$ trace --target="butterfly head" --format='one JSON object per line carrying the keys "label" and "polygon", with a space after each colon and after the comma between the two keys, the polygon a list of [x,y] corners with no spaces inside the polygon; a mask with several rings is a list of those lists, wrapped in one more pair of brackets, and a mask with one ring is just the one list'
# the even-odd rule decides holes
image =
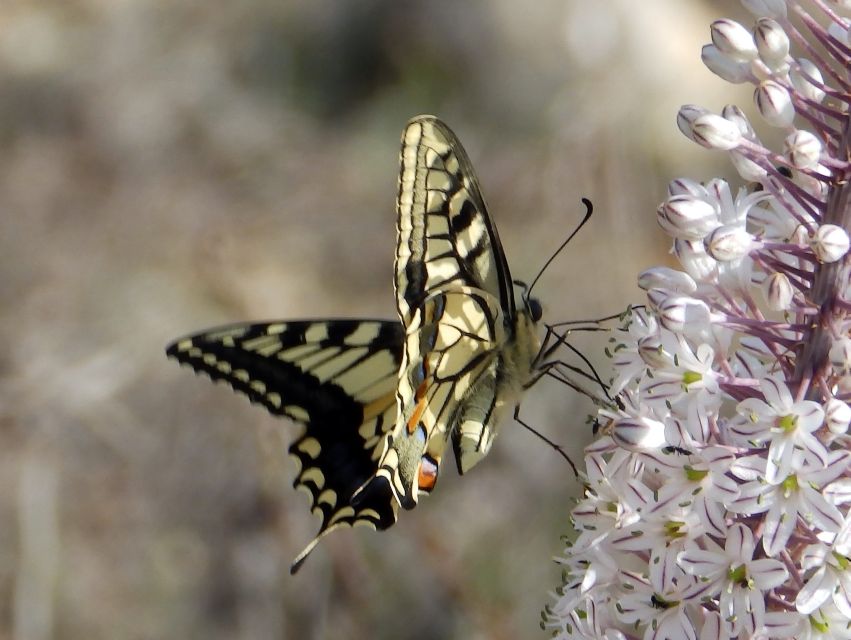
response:
{"label": "butterfly head", "polygon": [[521,289],[521,297],[525,311],[534,323],[540,321],[543,315],[543,308],[541,302],[536,298],[530,296],[530,288],[522,281],[518,280],[514,280],[513,283]]}

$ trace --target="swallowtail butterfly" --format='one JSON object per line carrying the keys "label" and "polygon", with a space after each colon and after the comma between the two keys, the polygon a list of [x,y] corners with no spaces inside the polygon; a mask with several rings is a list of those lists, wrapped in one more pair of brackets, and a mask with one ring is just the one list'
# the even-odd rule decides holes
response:
{"label": "swallowtail butterfly", "polygon": [[520,393],[542,375],[544,354],[536,329],[542,307],[524,292],[520,309],[515,305],[514,286],[495,225],[489,215],[468,156],[454,133],[434,116],[416,116],[403,131],[397,205],[395,285],[398,320],[318,320],[236,324],[187,336],[168,346],[167,354],[248,396],[274,414],[286,416],[302,425],[301,432],[288,449],[300,464],[294,485],[310,492],[311,509],[323,519],[317,536],[293,562],[294,573],[322,537],[338,527],[365,524],[382,531],[395,522],[399,506],[409,509],[434,488],[447,443],[451,441],[459,473],[465,473],[489,452],[503,408],[517,403]]}

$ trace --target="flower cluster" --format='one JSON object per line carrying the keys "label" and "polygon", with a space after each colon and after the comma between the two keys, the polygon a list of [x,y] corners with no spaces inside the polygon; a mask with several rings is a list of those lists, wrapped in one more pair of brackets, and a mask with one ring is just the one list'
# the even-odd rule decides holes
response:
{"label": "flower cluster", "polygon": [[728,81],[753,83],[755,108],[768,128],[785,136],[782,152],[765,147],[742,110],[730,105],[717,114],[696,106],[682,107],[677,121],[684,134],[700,145],[727,153],[746,186],[737,189],[719,178],[702,184],[686,178],[673,181],[656,217],[670,237],[681,271],[657,266],[638,276],[648,302],[634,311],[611,351],[615,372],[611,387],[618,405],[599,411],[600,438],[585,450],[585,492],[570,516],[576,533],[560,561],[565,578],[541,622],[558,638],[851,638],[851,340],[851,259],[848,240],[851,227],[851,73],[850,0],[812,0],[808,7],[794,0],[741,0],[757,19],[752,30],[729,19],[715,21],[702,58],[710,70]]}

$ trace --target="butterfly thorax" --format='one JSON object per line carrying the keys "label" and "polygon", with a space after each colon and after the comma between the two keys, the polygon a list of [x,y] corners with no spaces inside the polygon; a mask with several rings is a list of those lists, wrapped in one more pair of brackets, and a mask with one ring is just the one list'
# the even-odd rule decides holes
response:
{"label": "butterfly thorax", "polygon": [[536,365],[542,344],[537,329],[537,323],[528,309],[517,310],[513,324],[511,336],[507,341],[502,353],[503,365],[504,393],[512,398],[514,404],[521,394],[539,376]]}

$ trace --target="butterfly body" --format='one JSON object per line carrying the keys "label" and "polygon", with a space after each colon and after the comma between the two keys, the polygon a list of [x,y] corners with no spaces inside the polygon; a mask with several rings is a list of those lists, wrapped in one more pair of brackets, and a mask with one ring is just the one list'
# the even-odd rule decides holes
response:
{"label": "butterfly body", "polygon": [[312,510],[323,518],[318,535],[294,561],[295,571],[320,539],[334,528],[364,524],[380,530],[394,524],[399,506],[413,509],[420,495],[434,489],[447,444],[451,441],[459,472],[465,473],[486,455],[495,437],[499,418],[540,375],[539,305],[524,295],[522,308],[515,307],[514,287],[502,247],[465,151],[451,130],[433,115],[411,119],[403,133],[398,197],[395,284],[398,321],[330,320],[242,324],[192,335],[169,346],[167,354],[216,379],[222,379],[277,415],[284,415],[304,425],[289,450],[301,466],[294,484],[309,491]]}

